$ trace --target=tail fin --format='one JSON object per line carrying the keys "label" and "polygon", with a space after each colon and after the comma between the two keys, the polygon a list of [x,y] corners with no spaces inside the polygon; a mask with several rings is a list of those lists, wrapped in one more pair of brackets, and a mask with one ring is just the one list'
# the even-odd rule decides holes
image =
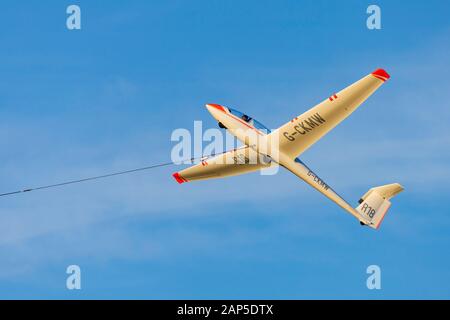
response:
{"label": "tail fin", "polygon": [[375,229],[378,229],[391,204],[390,199],[405,189],[398,183],[393,183],[395,184],[390,184],[372,188],[359,200],[360,205],[355,210],[370,221],[369,226]]}

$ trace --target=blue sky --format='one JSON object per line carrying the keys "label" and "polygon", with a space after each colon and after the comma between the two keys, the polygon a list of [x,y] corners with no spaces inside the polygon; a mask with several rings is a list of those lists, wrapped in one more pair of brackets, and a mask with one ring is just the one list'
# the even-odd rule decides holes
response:
{"label": "blue sky", "polygon": [[[71,1],[3,1],[0,23],[0,82],[0,190],[5,191],[163,162],[170,159],[172,131],[177,128],[193,128],[193,120],[202,120],[205,128],[217,126],[203,106],[207,101],[228,105],[252,115],[270,128],[276,127],[377,68],[384,67],[393,77],[355,113],[300,157],[352,204],[371,187],[397,181],[405,186],[406,191],[397,197],[379,232],[360,227],[354,219],[292,175],[283,171],[275,176],[246,175],[233,178],[178,185],[170,175],[181,168],[167,168],[62,188],[5,198],[0,200],[0,298],[340,298],[450,298],[450,206],[448,202],[450,171],[450,106],[447,96],[450,85],[450,35],[449,4],[445,1],[375,1],[382,9],[382,30],[371,31],[366,28],[366,7],[373,2],[357,1],[205,1],[76,1],[82,11],[82,31],[66,30],[66,8]],[[66,290],[67,265],[78,264],[82,271],[82,291]],[[382,291],[366,289],[366,268],[375,263],[382,269]]]}

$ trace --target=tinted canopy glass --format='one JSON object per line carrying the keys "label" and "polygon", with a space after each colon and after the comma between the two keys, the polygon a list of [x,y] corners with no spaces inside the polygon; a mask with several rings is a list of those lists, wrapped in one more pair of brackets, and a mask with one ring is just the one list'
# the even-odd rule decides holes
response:
{"label": "tinted canopy glass", "polygon": [[239,111],[234,109],[228,108],[231,114],[243,120],[251,125],[257,129],[268,134],[269,133],[271,132],[268,128],[258,121],[247,115]]}

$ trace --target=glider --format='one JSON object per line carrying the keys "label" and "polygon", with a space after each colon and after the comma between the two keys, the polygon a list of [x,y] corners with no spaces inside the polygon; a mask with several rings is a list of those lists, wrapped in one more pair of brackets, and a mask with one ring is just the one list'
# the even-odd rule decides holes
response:
{"label": "glider", "polygon": [[372,188],[360,198],[358,207],[354,208],[340,196],[323,180],[297,157],[346,118],[354,111],[385,82],[391,77],[384,69],[378,69],[339,92],[334,94],[309,110],[288,122],[272,132],[258,121],[236,110],[217,104],[206,104],[206,108],[218,122],[221,128],[225,128],[238,139],[244,143],[243,147],[205,158],[199,163],[173,174],[178,183],[215,178],[219,178],[251,172],[266,168],[274,164],[284,167],[358,219],[361,225],[365,225],[374,229],[378,229],[391,204],[390,199],[402,191],[403,187],[398,183],[389,184]]}

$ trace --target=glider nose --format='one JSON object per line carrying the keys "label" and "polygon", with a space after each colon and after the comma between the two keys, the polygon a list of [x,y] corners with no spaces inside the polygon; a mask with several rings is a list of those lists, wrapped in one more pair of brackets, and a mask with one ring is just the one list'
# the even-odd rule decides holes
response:
{"label": "glider nose", "polygon": [[210,112],[215,111],[213,110],[218,110],[222,112],[225,112],[225,108],[222,106],[218,104],[206,104],[205,106],[208,110]]}

